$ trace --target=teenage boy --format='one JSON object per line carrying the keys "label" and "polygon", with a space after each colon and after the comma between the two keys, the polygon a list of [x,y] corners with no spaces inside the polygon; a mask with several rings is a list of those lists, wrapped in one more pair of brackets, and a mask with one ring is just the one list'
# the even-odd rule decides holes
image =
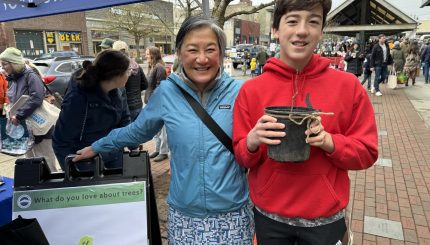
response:
{"label": "teenage boy", "polygon": [[[330,60],[312,53],[322,36],[322,30],[328,13],[331,7],[331,0],[278,0],[274,12],[273,32],[281,47],[279,59],[273,58],[268,60],[263,74],[245,83],[241,89],[235,103],[233,123],[233,139],[235,156],[240,165],[249,168],[249,183],[251,198],[254,204],[255,225],[258,244],[270,245],[275,244],[311,244],[315,245],[340,244],[346,231],[345,212],[349,199],[349,183],[348,170],[361,170],[372,166],[378,155],[378,138],[374,113],[369,97],[357,78],[352,74],[329,68]],[[320,123],[314,122],[302,137],[310,136],[307,141],[311,147],[309,160],[298,163],[273,161],[267,155],[267,145],[275,145],[280,143],[279,137],[288,137],[288,133],[278,131],[284,128],[284,124],[276,122],[275,118],[264,114],[264,108],[271,106],[297,106],[306,107],[306,97],[308,93],[313,107],[323,112],[334,112],[334,115],[320,116]]]}

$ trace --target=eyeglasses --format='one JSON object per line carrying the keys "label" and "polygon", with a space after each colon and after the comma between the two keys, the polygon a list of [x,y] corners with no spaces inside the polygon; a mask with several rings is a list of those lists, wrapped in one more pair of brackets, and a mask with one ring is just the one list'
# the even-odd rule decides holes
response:
{"label": "eyeglasses", "polygon": [[1,67],[6,67],[4,66],[10,65],[10,62],[2,62],[0,63]]}

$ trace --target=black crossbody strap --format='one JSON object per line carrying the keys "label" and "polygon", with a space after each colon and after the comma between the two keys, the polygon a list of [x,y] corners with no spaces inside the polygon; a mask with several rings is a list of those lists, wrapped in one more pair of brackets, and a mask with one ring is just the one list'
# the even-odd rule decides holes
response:
{"label": "black crossbody strap", "polygon": [[214,120],[201,105],[198,101],[197,101],[187,92],[181,87],[175,83],[173,82],[179,88],[186,99],[187,101],[202,121],[211,131],[226,148],[233,154],[234,154],[233,146],[232,144],[232,140],[223,130]]}

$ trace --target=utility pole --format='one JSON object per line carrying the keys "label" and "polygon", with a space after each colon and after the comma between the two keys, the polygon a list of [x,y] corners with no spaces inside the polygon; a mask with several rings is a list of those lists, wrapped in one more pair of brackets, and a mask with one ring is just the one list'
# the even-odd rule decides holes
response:
{"label": "utility pole", "polygon": [[209,4],[209,0],[202,0],[202,7],[203,13],[205,17],[210,17],[210,15],[209,10],[210,12]]}

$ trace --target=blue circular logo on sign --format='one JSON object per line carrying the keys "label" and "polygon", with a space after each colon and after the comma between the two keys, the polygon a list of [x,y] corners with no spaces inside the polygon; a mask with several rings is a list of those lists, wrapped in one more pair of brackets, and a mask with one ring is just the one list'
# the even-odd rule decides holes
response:
{"label": "blue circular logo on sign", "polygon": [[30,196],[25,194],[26,195],[23,195],[19,196],[17,200],[17,204],[20,208],[25,209],[29,207],[30,207],[32,200]]}

